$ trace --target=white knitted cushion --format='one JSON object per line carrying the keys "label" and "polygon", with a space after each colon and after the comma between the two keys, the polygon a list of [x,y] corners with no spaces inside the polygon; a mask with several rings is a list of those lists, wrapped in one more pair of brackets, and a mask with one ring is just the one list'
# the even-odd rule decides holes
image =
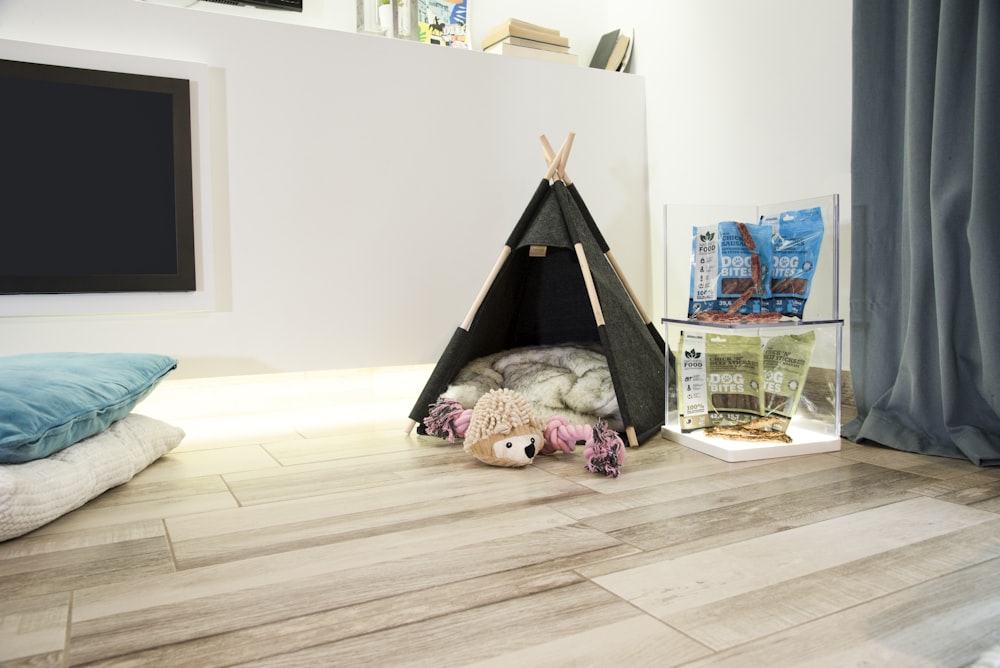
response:
{"label": "white knitted cushion", "polygon": [[180,428],[146,416],[131,413],[105,430],[46,457],[23,463],[0,465],[0,541],[11,539],[35,529],[82,505],[112,487],[125,483],[161,456],[179,445],[185,434]]}

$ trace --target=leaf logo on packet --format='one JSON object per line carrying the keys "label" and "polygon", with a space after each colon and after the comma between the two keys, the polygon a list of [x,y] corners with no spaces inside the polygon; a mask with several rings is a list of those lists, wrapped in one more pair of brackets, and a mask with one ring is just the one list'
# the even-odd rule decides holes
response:
{"label": "leaf logo on packet", "polygon": [[824,232],[822,212],[818,206],[813,208],[786,212],[763,219],[762,223],[769,224],[772,230],[769,288],[770,303],[768,309],[786,316],[802,318],[816,268]]}

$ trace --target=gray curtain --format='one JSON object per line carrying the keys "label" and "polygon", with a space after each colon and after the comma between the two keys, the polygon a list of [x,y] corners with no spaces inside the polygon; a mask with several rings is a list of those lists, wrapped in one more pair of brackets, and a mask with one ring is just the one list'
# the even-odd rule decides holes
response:
{"label": "gray curtain", "polygon": [[851,341],[850,365],[859,417],[844,427],[843,435],[857,441],[870,441],[906,451],[968,459],[979,465],[1000,465],[1000,1],[855,0],[853,7],[853,71]]}

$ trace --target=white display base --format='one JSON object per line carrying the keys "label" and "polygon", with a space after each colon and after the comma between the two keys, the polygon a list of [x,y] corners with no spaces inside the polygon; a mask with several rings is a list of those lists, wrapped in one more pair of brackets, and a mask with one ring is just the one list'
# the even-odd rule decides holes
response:
{"label": "white display base", "polygon": [[792,443],[769,443],[738,441],[708,437],[700,430],[684,434],[677,425],[665,425],[660,432],[663,437],[698,451],[728,462],[736,462],[839,451],[841,447],[841,438],[793,426],[789,427],[787,433],[792,439]]}

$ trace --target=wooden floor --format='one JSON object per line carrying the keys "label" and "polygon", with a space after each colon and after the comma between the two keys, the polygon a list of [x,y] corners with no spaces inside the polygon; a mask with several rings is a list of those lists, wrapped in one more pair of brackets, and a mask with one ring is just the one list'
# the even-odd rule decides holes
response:
{"label": "wooden floor", "polygon": [[404,434],[405,418],[429,371],[428,367],[343,373],[288,374],[231,379],[165,381],[137,411],[179,425],[188,433],[183,445],[126,484],[32,534],[0,544],[0,663],[4,666],[80,665],[227,666],[784,666],[967,666],[1000,640],[1000,470],[844,442],[841,452],[729,464],[657,437],[628,453],[621,478],[611,479],[584,471],[582,453],[539,458],[524,470],[487,467],[446,441]]}

